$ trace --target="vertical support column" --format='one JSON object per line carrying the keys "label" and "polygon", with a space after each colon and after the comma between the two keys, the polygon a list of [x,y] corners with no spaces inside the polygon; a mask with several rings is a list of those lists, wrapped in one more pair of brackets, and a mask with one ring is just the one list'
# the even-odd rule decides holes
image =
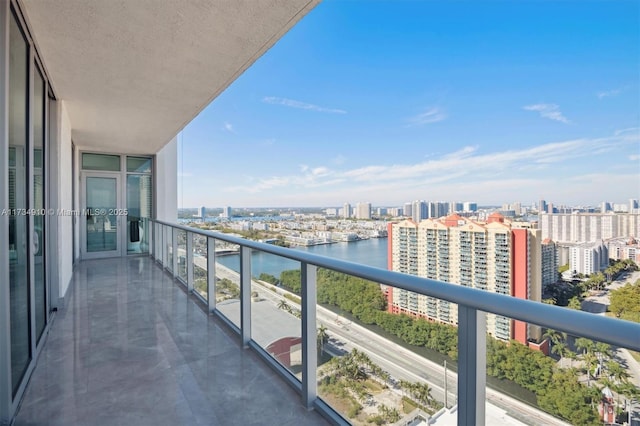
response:
{"label": "vertical support column", "polygon": [[317,267],[303,262],[301,266],[302,322],[302,364],[303,368],[302,377],[302,392],[303,404],[309,409],[313,408],[313,404],[317,397],[317,357],[318,353],[317,342],[317,322],[316,318],[317,306],[317,293],[316,289]]}
{"label": "vertical support column", "polygon": [[[0,215],[0,273],[0,424],[9,423],[11,419],[11,402],[12,398],[11,385],[11,364],[10,355],[11,351],[10,332],[10,302],[9,249],[8,245],[9,237],[9,215]],[[9,53],[10,1],[0,2],[0,182],[0,209],[9,208],[8,184],[8,146],[9,134],[8,129],[9,125],[8,116]]]}
{"label": "vertical support column", "polygon": [[172,273],[174,281],[178,275],[178,243],[177,239],[178,233],[177,229],[173,228],[174,227],[169,227],[169,232],[171,232],[172,238]]}
{"label": "vertical support column", "polygon": [[[33,114],[34,92],[34,58],[35,54],[33,45],[29,45],[28,55],[29,59],[27,70],[28,75],[27,110],[27,120],[28,124],[27,131],[28,135],[27,140],[27,177],[26,181],[27,189],[27,208],[34,208],[34,125]],[[37,351],[35,300],[35,272],[34,233],[34,216],[30,214],[27,217],[27,241],[28,277],[30,317],[30,340],[31,354],[29,367],[32,367],[32,363]],[[29,377],[28,369],[25,378]]]}
{"label": "vertical support column", "polygon": [[[47,133],[49,154],[46,172],[48,185],[46,190],[47,194],[47,208],[57,212],[61,207],[62,191],[60,187],[61,178],[62,144],[59,132],[61,121],[60,101],[54,101],[49,99],[47,103],[49,108],[47,118],[49,125]],[[48,232],[45,249],[47,258],[46,262],[50,305],[49,310],[60,309],[60,265],[62,257],[58,250],[59,227],[63,219],[55,215],[48,214],[45,219]],[[71,263],[75,262],[75,247],[73,223],[76,219],[75,215],[70,218],[72,223],[71,240]],[[76,166],[72,162],[72,167]]]}
{"label": "vertical support column", "polygon": [[189,292],[192,292],[194,288],[194,277],[193,254],[193,241],[194,235],[190,232],[186,232],[186,255],[185,259],[186,263],[187,281],[187,287]]}
{"label": "vertical support column", "polygon": [[468,306],[458,305],[458,401],[457,422],[458,426],[475,425],[483,426],[485,422],[486,378],[486,314]]}
{"label": "vertical support column", "polygon": [[208,310],[210,314],[215,310],[216,302],[216,285],[215,262],[215,239],[207,236],[207,290]]}
{"label": "vertical support column", "polygon": [[251,252],[251,248],[243,246],[242,245],[240,253],[240,287],[241,309],[241,333],[243,346],[247,348],[251,338]]}

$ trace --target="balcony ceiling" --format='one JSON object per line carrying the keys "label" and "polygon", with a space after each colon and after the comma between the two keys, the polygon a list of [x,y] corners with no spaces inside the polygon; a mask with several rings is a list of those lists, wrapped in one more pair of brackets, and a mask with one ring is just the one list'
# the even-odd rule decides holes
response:
{"label": "balcony ceiling", "polygon": [[181,0],[23,0],[22,4],[57,98],[65,101],[72,128],[72,138],[77,146],[115,152],[155,153],[167,143],[206,106],[226,88],[300,19],[317,4],[320,0],[229,0],[207,1]]}

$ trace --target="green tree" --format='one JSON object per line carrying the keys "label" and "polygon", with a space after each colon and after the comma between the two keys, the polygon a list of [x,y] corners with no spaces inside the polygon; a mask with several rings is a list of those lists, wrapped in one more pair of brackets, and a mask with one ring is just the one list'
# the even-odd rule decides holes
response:
{"label": "green tree", "polygon": [[578,350],[582,350],[583,352],[584,353],[592,351],[595,349],[595,342],[589,339],[582,337],[575,339],[575,346]]}
{"label": "green tree", "polygon": [[300,294],[301,288],[301,272],[298,268],[293,270],[286,270],[281,273],[280,280],[282,286],[297,294]]}
{"label": "green tree", "polygon": [[627,320],[636,322],[640,322],[640,280],[638,280],[633,284],[627,284],[620,288],[610,292],[610,302],[609,309],[616,317]]}
{"label": "green tree", "polygon": [[580,297],[575,296],[570,299],[569,300],[568,307],[571,309],[577,310],[581,310],[582,308],[581,302],[579,298]]}
{"label": "green tree", "polygon": [[592,407],[592,403],[597,400],[598,394],[586,387],[579,384],[575,375],[569,370],[560,370],[553,374],[553,379],[549,384],[549,388],[539,396],[538,401],[541,408],[552,414],[558,415],[568,420],[573,424],[580,425],[595,425],[600,424],[598,415],[596,410]]}
{"label": "green tree", "polygon": [[274,276],[263,272],[259,275],[258,279],[265,282],[275,285],[278,283],[278,279]]}
{"label": "green tree", "polygon": [[318,349],[321,355],[324,351],[324,346],[327,342],[329,338],[327,331],[327,329],[324,325],[320,325],[317,332],[317,341]]}
{"label": "green tree", "polygon": [[291,308],[284,298],[279,301],[278,308],[283,310],[290,311],[291,309]]}

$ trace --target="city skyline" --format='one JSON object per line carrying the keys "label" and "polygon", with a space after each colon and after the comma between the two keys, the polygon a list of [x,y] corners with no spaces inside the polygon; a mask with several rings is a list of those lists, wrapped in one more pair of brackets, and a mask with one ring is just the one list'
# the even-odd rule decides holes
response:
{"label": "city skyline", "polygon": [[516,201],[534,202],[541,198],[554,203],[595,206],[606,200],[623,202],[640,194],[639,168],[640,164],[640,96],[637,71],[640,61],[636,46],[639,24],[637,18],[640,6],[634,2],[589,3],[567,2],[522,3],[354,2],[326,1],[319,5],[184,129],[179,138],[179,206],[290,207],[337,205],[347,202],[370,202],[374,205],[399,205],[415,199],[475,201],[484,206]]}

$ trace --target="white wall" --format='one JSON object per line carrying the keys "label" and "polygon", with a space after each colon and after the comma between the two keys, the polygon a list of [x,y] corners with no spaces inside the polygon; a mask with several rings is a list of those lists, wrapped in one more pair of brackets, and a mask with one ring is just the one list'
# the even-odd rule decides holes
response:
{"label": "white wall", "polygon": [[155,165],[156,165],[154,186],[155,190],[156,204],[156,219],[172,222],[177,222],[177,135],[162,149],[156,154]]}
{"label": "white wall", "polygon": [[[59,154],[58,195],[60,209],[71,210],[73,206],[72,201],[72,181],[71,126],[64,101],[60,101],[60,112]],[[64,297],[70,282],[73,270],[73,216],[57,215],[58,227],[58,237],[57,246],[59,273],[60,296]]]}
{"label": "white wall", "polygon": [[49,265],[51,287],[52,305],[57,307],[59,299],[66,295],[72,275],[73,263],[73,247],[72,216],[61,214],[61,210],[72,211],[72,171],[71,138],[71,126],[67,111],[63,101],[50,102],[49,166],[49,180],[48,184],[49,206],[53,211],[49,216],[49,239],[47,256]]}

